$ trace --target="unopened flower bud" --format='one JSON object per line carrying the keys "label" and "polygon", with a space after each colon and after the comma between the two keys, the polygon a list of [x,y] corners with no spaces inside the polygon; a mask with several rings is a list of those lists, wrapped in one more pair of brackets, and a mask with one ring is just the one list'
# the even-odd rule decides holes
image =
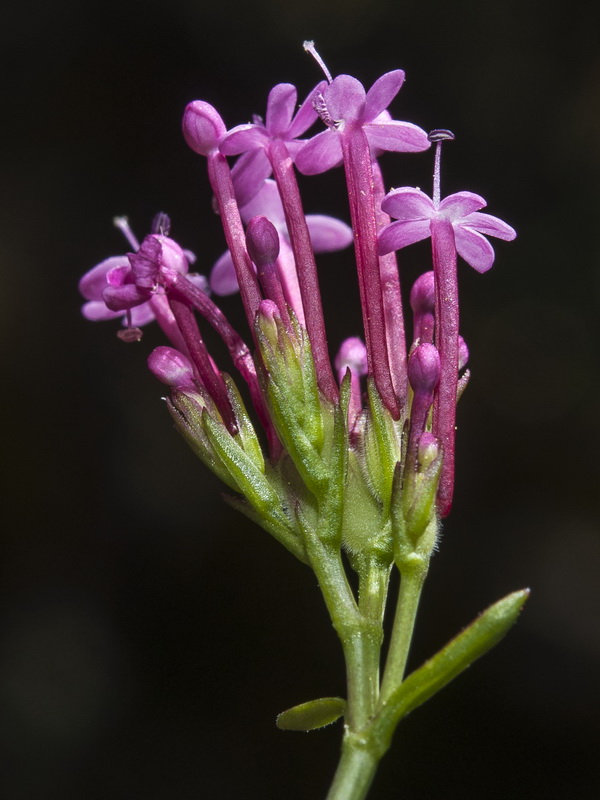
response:
{"label": "unopened flower bud", "polygon": [[279,240],[279,236],[275,227],[265,216],[258,215],[254,217],[249,221],[246,232],[246,241],[248,252],[252,260],[259,269],[274,264],[279,254],[280,245]]}
{"label": "unopened flower bud", "polygon": [[335,358],[335,367],[341,380],[348,367],[352,373],[362,377],[366,375],[368,371],[367,358],[367,351],[364,342],[358,337],[349,337],[343,341]]}
{"label": "unopened flower bud", "polygon": [[193,369],[189,359],[177,350],[173,348],[165,346],[159,346],[152,351],[148,358],[148,366],[151,372],[162,382],[172,387],[179,389],[190,388],[194,387],[193,376]]}
{"label": "unopened flower bud", "polygon": [[431,395],[439,382],[441,368],[439,354],[437,349],[433,344],[427,343],[423,343],[415,347],[410,356],[408,364],[408,377],[411,386],[416,395]]}
{"label": "unopened flower bud", "polygon": [[459,372],[462,371],[468,362],[469,356],[469,351],[465,341],[463,337],[459,335],[458,340],[458,368]]}
{"label": "unopened flower bud", "polygon": [[410,304],[412,309],[415,314],[433,313],[435,306],[435,283],[433,271],[428,271],[420,276],[415,282],[410,293]]}
{"label": "unopened flower bud", "polygon": [[258,311],[258,315],[268,321],[273,322],[281,317],[276,303],[270,300],[262,300],[259,305]]}
{"label": "unopened flower bud", "polygon": [[410,301],[413,312],[413,316],[414,342],[432,342],[434,338],[435,316],[435,287],[434,272],[430,271],[421,275],[415,282],[411,291],[410,297]]}
{"label": "unopened flower bud", "polygon": [[351,428],[362,408],[360,378],[366,376],[368,372],[368,365],[367,350],[363,341],[357,337],[350,337],[342,342],[334,362],[340,384],[341,384],[348,370],[350,371],[350,398],[348,410],[349,423]]}
{"label": "unopened flower bud", "polygon": [[437,438],[431,433],[426,431],[421,434],[418,442],[417,451],[417,458],[420,470],[423,471],[427,469],[439,455],[439,444]]}
{"label": "unopened flower bud", "polygon": [[216,151],[222,138],[226,132],[226,126],[217,111],[209,104],[203,101],[193,101],[187,105],[183,115],[182,128],[184,137],[189,147],[197,153],[206,156]]}

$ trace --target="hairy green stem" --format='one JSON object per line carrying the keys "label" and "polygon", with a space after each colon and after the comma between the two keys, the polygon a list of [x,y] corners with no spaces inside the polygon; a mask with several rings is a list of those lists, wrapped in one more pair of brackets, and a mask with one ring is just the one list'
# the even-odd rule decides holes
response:
{"label": "hairy green stem", "polygon": [[423,585],[427,572],[428,562],[402,571],[397,606],[381,690],[381,699],[384,704],[392,693],[402,682],[411,644],[417,612]]}
{"label": "hairy green stem", "polygon": [[342,755],[332,784],[326,800],[364,800],[370,787],[378,765],[378,756],[373,754],[363,743],[359,738],[350,734],[346,734],[342,748]]}

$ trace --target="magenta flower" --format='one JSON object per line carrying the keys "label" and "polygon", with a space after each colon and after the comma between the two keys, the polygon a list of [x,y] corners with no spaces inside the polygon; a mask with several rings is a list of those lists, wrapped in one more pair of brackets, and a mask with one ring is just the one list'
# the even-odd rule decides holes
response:
{"label": "magenta flower", "polygon": [[511,226],[494,216],[479,211],[486,206],[486,201],[477,194],[465,191],[450,195],[437,203],[418,188],[403,187],[391,191],[382,203],[382,209],[394,219],[379,235],[379,253],[385,254],[429,237],[431,233],[431,220],[442,219],[451,222],[458,254],[473,268],[482,273],[490,269],[495,257],[493,248],[485,236],[492,236],[508,241],[515,239],[516,233]]}
{"label": "magenta flower", "polygon": [[261,188],[264,180],[272,175],[272,165],[268,153],[270,143],[275,140],[283,142],[292,160],[305,142],[298,139],[317,120],[317,113],[312,105],[315,94],[325,86],[323,82],[311,91],[296,113],[297,91],[293,85],[284,83],[276,85],[270,92],[267,103],[266,120],[255,115],[253,123],[237,126],[227,133],[220,143],[220,151],[225,155],[245,154],[238,160],[232,171],[232,177],[239,205],[244,206],[254,197]]}
{"label": "magenta flower", "polygon": [[[516,233],[513,228],[496,217],[478,212],[487,204],[479,195],[468,192],[461,192],[451,195],[440,201],[440,163],[442,142],[455,138],[449,130],[435,130],[428,135],[436,144],[433,195],[433,200],[420,190],[407,187],[393,190],[385,197],[381,205],[383,211],[396,219],[381,230],[378,237],[379,255],[384,255],[431,236],[435,295],[435,344],[439,352],[441,366],[439,384],[433,412],[433,432],[438,438],[443,448],[443,459],[438,498],[438,505],[441,516],[447,516],[451,507],[454,479],[456,403],[457,399],[460,361],[459,342],[459,313],[457,271],[457,253],[478,272],[485,272],[493,265],[494,251],[484,234],[507,240],[515,239]],[[426,331],[430,339],[431,320],[427,314]],[[417,327],[423,327],[424,320],[417,320]]]}
{"label": "magenta flower", "polygon": [[302,147],[296,158],[296,166],[304,174],[318,174],[341,164],[343,160],[342,137],[350,131],[362,128],[372,149],[376,151],[417,152],[428,149],[430,145],[425,131],[413,124],[391,119],[386,109],[401,88],[405,75],[404,70],[395,70],[382,75],[367,92],[357,79],[348,75],[339,75],[321,92],[317,93],[315,101],[316,110],[329,129],[318,134]]}
{"label": "magenta flower", "polygon": [[[144,326],[164,313],[164,303],[151,289],[155,288],[151,279],[143,289],[136,277],[136,271],[143,267],[136,253],[140,250],[140,246],[125,217],[117,217],[114,221],[115,226],[121,230],[135,252],[128,255],[109,257],[84,274],[79,283],[79,291],[87,302],[82,307],[82,314],[91,321],[100,321],[121,318],[124,325],[130,328]],[[194,254],[187,250],[183,250],[172,240],[157,231],[167,230],[170,224],[167,216],[159,213],[152,224],[153,233],[147,239],[157,238],[166,241],[167,252],[171,251],[177,260],[177,268],[184,274],[188,272],[188,266],[196,260]],[[195,274],[188,276],[198,288],[208,292],[208,283],[204,276]],[[145,239],[142,248],[148,247]],[[137,258],[138,268],[134,267]]]}
{"label": "magenta flower", "polygon": [[130,265],[127,256],[114,256],[101,262],[84,274],[79,283],[79,291],[87,302],[82,306],[82,313],[88,320],[98,321],[121,318],[124,325],[140,327],[154,320],[155,316],[148,299],[130,311],[129,320],[125,309],[115,310],[109,309],[104,300],[103,293],[115,276],[130,272]]}

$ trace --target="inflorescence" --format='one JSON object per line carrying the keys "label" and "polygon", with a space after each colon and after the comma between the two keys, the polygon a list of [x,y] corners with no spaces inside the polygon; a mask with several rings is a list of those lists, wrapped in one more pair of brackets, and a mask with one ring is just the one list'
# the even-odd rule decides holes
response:
{"label": "inflorescence", "polygon": [[[123,217],[114,221],[127,238],[132,252],[102,261],[80,280],[84,315],[91,320],[123,318],[122,340],[139,341],[142,327],[156,319],[170,344],[155,349],[149,357],[149,369],[171,389],[168,405],[177,426],[204,461],[237,495],[236,503],[300,557],[306,559],[301,533],[311,515],[335,514],[340,535],[350,552],[361,552],[365,532],[353,518],[361,497],[381,521],[381,544],[395,494],[402,493],[401,513],[414,541],[426,506],[434,503],[441,518],[449,513],[453,492],[456,402],[468,380],[466,345],[459,335],[457,255],[481,273],[491,268],[495,255],[486,235],[510,241],[516,232],[503,221],[480,211],[487,203],[478,195],[464,191],[441,199],[439,182],[441,142],[454,136],[448,131],[425,132],[413,124],[393,119],[388,108],[404,82],[404,72],[396,69],[381,76],[367,92],[354,76],[325,76],[298,108],[296,87],[282,82],[269,93],[265,117],[229,130],[214,107],[203,101],[190,102],[183,115],[183,136],[192,150],[206,158],[209,178],[228,249],[213,267],[209,280],[189,270],[196,258],[170,237],[167,215],[159,214],[140,245]],[[314,253],[347,248],[353,242],[365,335],[346,339],[331,363]],[[295,171],[311,176],[341,165],[344,169],[352,227],[330,216],[305,215]],[[385,189],[378,158],[385,152],[417,153],[426,150],[436,143],[433,197],[415,188]],[[419,277],[411,290],[412,334],[407,343],[396,251],[430,236],[433,268]],[[244,382],[267,439],[258,436],[232,379],[216,363],[205,345],[198,318],[218,332]],[[213,298],[239,291],[252,339],[249,343],[234,329]],[[317,121],[325,128],[311,138],[302,138]]]}

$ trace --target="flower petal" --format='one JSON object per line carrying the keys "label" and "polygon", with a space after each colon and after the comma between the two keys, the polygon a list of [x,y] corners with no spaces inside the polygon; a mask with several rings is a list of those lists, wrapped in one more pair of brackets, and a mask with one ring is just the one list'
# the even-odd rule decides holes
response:
{"label": "flower petal", "polygon": [[295,162],[296,166],[300,172],[306,175],[312,175],[321,173],[342,163],[343,159],[343,154],[338,132],[332,129],[327,129],[309,140],[297,154]]}
{"label": "flower petal", "polygon": [[327,81],[322,81],[309,93],[297,112],[290,125],[288,131],[288,139],[295,139],[303,134],[317,120],[317,114],[314,108],[313,100],[316,93],[322,93],[325,89],[327,85]]}
{"label": "flower petal", "polygon": [[444,217],[452,221],[457,220],[479,210],[487,205],[486,201],[480,196],[474,193],[463,191],[445,197],[440,203],[439,210],[444,212]]}
{"label": "flower petal", "polygon": [[516,231],[508,224],[496,217],[485,213],[474,212],[461,220],[461,224],[476,230],[482,234],[489,235],[508,241],[512,241],[516,236]]}
{"label": "flower petal", "polygon": [[106,259],[98,264],[82,276],[79,282],[79,291],[86,300],[95,301],[101,301],[103,291],[107,285],[107,275],[109,271],[121,267],[129,267],[129,262],[127,256],[117,256]]}
{"label": "flower petal", "polygon": [[481,273],[485,272],[490,269],[493,264],[495,255],[493,247],[484,236],[472,229],[462,225],[454,225],[456,247],[458,254],[471,266],[476,270]]}
{"label": "flower petal", "polygon": [[109,310],[103,300],[95,300],[87,302],[83,305],[81,310],[84,317],[91,321],[102,321],[117,318],[123,316],[123,311],[113,311]]}
{"label": "flower petal", "polygon": [[384,227],[380,233],[378,239],[378,250],[380,255],[384,255],[393,251],[399,250],[408,245],[427,238],[431,235],[430,219],[416,219],[418,220],[395,221]]}
{"label": "flower petal", "polygon": [[305,318],[294,257],[290,244],[284,239],[280,239],[280,253],[276,263],[279,276],[286,301],[293,309],[301,325],[305,325]]}
{"label": "flower petal", "polygon": [[365,122],[369,122],[373,120],[383,111],[387,108],[400,89],[404,81],[405,75],[404,70],[394,70],[383,75],[373,84],[367,93],[364,113],[363,118]]}
{"label": "flower petal", "polygon": [[239,157],[232,169],[231,174],[237,201],[240,207],[245,206],[261,189],[266,178],[272,174],[272,168],[265,151],[261,148],[252,151],[248,151]]}
{"label": "flower petal", "polygon": [[401,152],[421,152],[429,148],[431,144],[424,130],[411,123],[394,120],[387,122],[373,122],[365,125],[364,129],[371,147],[384,151]]}
{"label": "flower petal", "polygon": [[437,213],[431,198],[419,189],[410,187],[403,187],[390,191],[383,201],[381,207],[384,212],[395,219],[402,220],[413,220],[426,218],[430,219]]}
{"label": "flower petal", "polygon": [[330,116],[335,121],[343,120],[349,123],[363,119],[366,95],[363,85],[354,77],[342,74],[336,77],[323,93],[326,106]]}
{"label": "flower petal", "polygon": [[270,179],[264,181],[260,190],[247,204],[240,208],[240,214],[244,223],[248,223],[254,216],[261,215],[266,216],[278,230],[281,233],[282,228],[287,236],[287,229],[285,226],[285,216],[280,196],[275,181]]}
{"label": "flower petal", "polygon": [[215,294],[223,296],[233,294],[239,291],[239,287],[233,263],[230,252],[226,251],[215,263],[210,274],[210,287]]}
{"label": "flower petal", "polygon": [[273,87],[268,96],[265,126],[270,136],[281,136],[286,133],[291,123],[297,100],[297,90],[292,84],[282,83]]}
{"label": "flower petal", "polygon": [[265,146],[268,142],[268,136],[266,130],[262,125],[250,124],[245,124],[237,126],[227,133],[219,145],[220,152],[225,155],[236,155],[257,148]]}
{"label": "flower petal", "polygon": [[147,302],[138,306],[131,308],[130,313],[131,323],[131,327],[141,327],[153,321],[155,317],[151,304]]}
{"label": "flower petal", "polygon": [[107,286],[103,292],[103,299],[109,309],[114,311],[127,310],[148,301],[151,294],[150,290],[131,283],[117,287],[111,286]]}
{"label": "flower petal", "polygon": [[353,240],[353,231],[347,224],[340,220],[326,215],[307,215],[306,220],[313,248],[316,253],[323,252],[331,252],[343,249],[350,245]]}

